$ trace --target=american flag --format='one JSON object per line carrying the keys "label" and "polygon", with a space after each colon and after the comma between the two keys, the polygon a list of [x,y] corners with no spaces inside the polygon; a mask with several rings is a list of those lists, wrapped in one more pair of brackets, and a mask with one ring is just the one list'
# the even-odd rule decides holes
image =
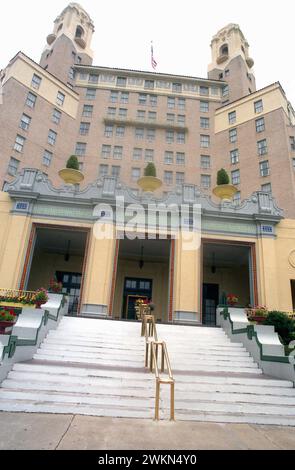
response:
{"label": "american flag", "polygon": [[154,60],[153,51],[153,44],[151,41],[151,64],[154,69],[156,69],[157,65],[157,63],[155,59]]}

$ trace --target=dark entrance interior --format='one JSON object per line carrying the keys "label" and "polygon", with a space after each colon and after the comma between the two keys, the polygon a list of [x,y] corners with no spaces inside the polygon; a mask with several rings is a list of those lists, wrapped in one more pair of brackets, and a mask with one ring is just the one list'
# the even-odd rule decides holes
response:
{"label": "dark entrance interior", "polygon": [[82,276],[87,238],[87,232],[83,231],[58,228],[37,227],[29,264],[25,288],[33,291],[41,287],[49,288],[50,279],[54,278],[63,283],[63,288],[62,292],[68,294],[69,298],[69,314],[73,315],[77,314],[81,290]]}
{"label": "dark entrance interior", "polygon": [[202,320],[205,325],[216,325],[216,309],[219,304],[224,304],[227,295],[232,294],[238,297],[238,306],[244,307],[255,304],[254,297],[254,279],[252,265],[252,254],[250,245],[212,242],[203,242],[203,273],[202,296]]}
{"label": "dark entrance interior", "polygon": [[134,278],[125,278],[124,287],[123,303],[122,318],[129,319],[136,319],[135,308],[135,304],[137,299],[148,300],[152,299],[152,279]]}

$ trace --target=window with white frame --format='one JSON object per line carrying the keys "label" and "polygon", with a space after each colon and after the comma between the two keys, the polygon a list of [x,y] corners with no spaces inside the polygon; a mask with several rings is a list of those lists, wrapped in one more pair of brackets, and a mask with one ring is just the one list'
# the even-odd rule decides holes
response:
{"label": "window with white frame", "polygon": [[152,149],[145,149],[145,162],[153,162],[154,160],[154,150]]}
{"label": "window with white frame", "polygon": [[57,133],[54,131],[50,129],[48,135],[48,143],[51,145],[55,145],[57,137]]}
{"label": "window with white frame", "polygon": [[173,172],[171,171],[164,171],[164,183],[167,185],[172,185],[173,183]]}
{"label": "window with white frame", "polygon": [[177,134],[177,143],[182,144],[186,143],[185,142],[185,134],[184,132],[178,131]]}
{"label": "window with white frame", "polygon": [[204,189],[209,189],[211,186],[211,175],[202,174],[201,177],[201,187]]}
{"label": "window with white frame", "polygon": [[99,167],[99,176],[104,176],[108,175],[108,165],[104,164],[100,164]]}
{"label": "window with white frame", "polygon": [[51,165],[52,160],[53,156],[52,152],[48,151],[49,150],[44,150],[43,156],[42,159],[42,164],[48,167]]}
{"label": "window with white frame", "polygon": [[24,150],[23,149],[25,142],[26,139],[22,136],[18,135],[17,134],[14,146],[14,150],[20,153]]}
{"label": "window with white frame", "polygon": [[113,153],[113,158],[117,160],[121,160],[123,156],[123,147],[121,146],[114,146]]}
{"label": "window with white frame", "polygon": [[154,81],[152,80],[145,80],[144,88],[149,89],[154,89]]}
{"label": "window with white frame", "polygon": [[165,164],[169,164],[169,165],[174,163],[174,156],[173,152],[169,151],[165,151],[164,158],[164,162]]}
{"label": "window with white frame", "polygon": [[20,162],[20,161],[12,157],[11,156],[8,166],[7,173],[10,175],[15,176],[17,173]]}
{"label": "window with white frame", "polygon": [[157,117],[157,113],[153,111],[149,111],[148,114],[148,120],[151,121],[155,121]]}
{"label": "window with white frame", "polygon": [[120,174],[121,167],[119,166],[112,166],[111,171],[111,176],[118,178],[119,178]]}
{"label": "window with white frame", "polygon": [[84,105],[83,107],[83,111],[82,116],[85,117],[91,118],[93,113],[93,105]]}
{"label": "window with white frame", "polygon": [[115,91],[111,90],[110,93],[110,102],[115,103],[119,102],[118,101],[119,92],[117,91]]}
{"label": "window with white frame", "polygon": [[259,113],[263,111],[263,101],[261,100],[257,100],[259,101],[254,102],[254,109],[255,113]]}
{"label": "window with white frame", "polygon": [[128,104],[129,100],[129,92],[121,92],[120,98],[120,102],[126,104]]}
{"label": "window with white frame", "polygon": [[87,135],[89,134],[90,124],[91,123],[85,122],[81,122],[80,125],[80,127],[79,131],[80,135]]}
{"label": "window with white frame", "polygon": [[147,103],[147,99],[148,95],[144,93],[145,94],[141,93],[140,93],[138,97],[138,104],[142,105],[146,105]]}
{"label": "window with white frame", "polygon": [[99,79],[99,75],[95,74],[91,74],[90,72],[89,77],[89,83],[92,83],[97,84]]}
{"label": "window with white frame", "polygon": [[68,74],[68,78],[71,80],[74,80],[75,78],[75,69],[74,71],[73,67],[70,67]]}
{"label": "window with white frame", "polygon": [[229,93],[229,87],[230,86],[226,85],[222,88],[222,95],[223,97],[228,95]]}
{"label": "window with white frame", "polygon": [[241,192],[239,191],[237,191],[233,197],[233,204],[237,206],[241,204]]}
{"label": "window with white frame", "polygon": [[185,181],[185,173],[183,172],[176,172],[176,184],[179,185],[183,184]]}
{"label": "window with white frame", "polygon": [[138,139],[143,139],[144,137],[144,128],[135,128],[135,138]]}
{"label": "window with white frame", "polygon": [[117,126],[116,129],[116,137],[124,137],[125,133],[125,126]]}
{"label": "window with white frame", "polygon": [[185,124],[185,115],[179,114],[177,116],[177,120],[178,124],[183,125]]}
{"label": "window with white frame", "polygon": [[146,137],[148,141],[154,141],[156,136],[156,130],[152,128],[148,128],[146,132]]}
{"label": "window with white frame", "polygon": [[31,108],[34,108],[36,103],[37,97],[37,96],[30,92],[29,92],[27,96],[26,103],[27,106]]}
{"label": "window with white frame", "polygon": [[138,161],[140,161],[142,158],[143,149],[141,148],[134,148],[133,151],[133,160]]}
{"label": "window with white frame", "polygon": [[208,148],[210,145],[210,136],[208,135],[201,135],[200,138],[200,146],[203,148]]}
{"label": "window with white frame", "polygon": [[181,93],[182,91],[182,84],[180,83],[172,83],[172,91],[175,92]]}
{"label": "window with white frame", "polygon": [[56,102],[59,106],[63,106],[65,99],[65,95],[61,92],[59,91],[57,94]]}
{"label": "window with white frame", "polygon": [[209,118],[205,117],[200,117],[200,127],[203,129],[208,129],[209,127]]}
{"label": "window with white frame", "polygon": [[211,167],[210,156],[206,155],[201,155],[201,168],[204,169],[209,169]]}
{"label": "window with white frame", "polygon": [[131,177],[132,181],[137,181],[140,177],[141,172],[140,168],[132,168],[131,173]]}
{"label": "window with white frame", "polygon": [[150,106],[155,107],[157,106],[158,99],[157,95],[149,95],[149,102]]}
{"label": "window with white frame", "polygon": [[237,142],[237,128],[234,128],[229,130],[229,139],[230,143],[234,143]]}
{"label": "window with white frame", "polygon": [[233,112],[228,113],[228,120],[229,124],[234,124],[236,121],[236,111],[231,111]]}
{"label": "window with white frame", "polygon": [[25,114],[23,114],[20,121],[20,128],[28,132],[31,121],[31,117]]}
{"label": "window with white frame", "polygon": [[41,84],[42,80],[42,78],[36,74],[34,74],[32,78],[31,86],[35,89],[37,89],[38,90]]}
{"label": "window with white frame", "polygon": [[260,176],[265,177],[265,176],[269,176],[270,173],[269,162],[268,160],[264,161],[259,163],[260,171]]}
{"label": "window with white frame", "polygon": [[108,107],[107,112],[108,116],[114,117],[116,114],[116,108],[114,107]]}
{"label": "window with white frame", "polygon": [[179,165],[185,165],[185,153],[181,152],[176,152],[176,164]]}
{"label": "window with white frame", "polygon": [[235,149],[230,151],[230,160],[231,164],[237,164],[239,161],[239,150],[237,149]]}
{"label": "window with white frame", "polygon": [[117,77],[117,83],[116,81],[117,86],[127,87],[126,86],[127,82],[127,78],[125,77]]}
{"label": "window with white frame", "polygon": [[200,103],[200,112],[209,112],[209,103],[210,102],[206,101],[201,100]]}
{"label": "window with white frame", "polygon": [[232,183],[233,185],[237,185],[240,184],[240,170],[235,170],[231,172],[231,177]]}
{"label": "window with white frame", "polygon": [[258,141],[257,144],[258,155],[263,155],[267,154],[268,150],[267,147],[267,143],[266,139],[265,139]]}
{"label": "window with white frame", "polygon": [[261,187],[261,191],[268,193],[272,193],[272,188],[271,183],[264,183],[266,184],[262,184]]}
{"label": "window with white frame", "polygon": [[80,156],[84,156],[86,153],[86,143],[82,142],[77,142],[76,145],[75,151],[75,155]]}
{"label": "window with white frame", "polygon": [[175,105],[176,101],[175,97],[167,97],[167,104],[168,108],[173,109],[175,108]]}
{"label": "window with white frame", "polygon": [[52,120],[55,124],[59,124],[62,116],[62,114],[60,110],[54,109],[52,115]]}
{"label": "window with white frame", "polygon": [[258,133],[265,131],[265,121],[263,117],[261,118],[260,118],[255,121],[256,131]]}
{"label": "window with white frame", "polygon": [[181,110],[185,110],[185,105],[186,103],[185,98],[178,98],[178,109]]}
{"label": "window with white frame", "polygon": [[207,96],[205,95],[209,95],[209,87],[205,86],[200,86],[200,95]]}
{"label": "window with white frame", "polygon": [[107,124],[105,125],[105,129],[104,133],[105,137],[112,137],[113,135],[113,125],[111,124]]}
{"label": "window with white frame", "polygon": [[126,118],[127,116],[127,109],[125,108],[119,108],[119,117],[122,118]]}
{"label": "window with white frame", "polygon": [[96,96],[96,89],[94,88],[87,88],[85,98],[88,100],[95,100]]}
{"label": "window with white frame", "polygon": [[166,130],[166,142],[169,143],[173,143],[174,141],[174,131],[172,130]]}
{"label": "window with white frame", "polygon": [[105,159],[106,159],[110,158],[111,152],[111,146],[109,145],[103,144],[102,146],[101,153],[101,157]]}
{"label": "window with white frame", "polygon": [[137,110],[137,119],[144,121],[146,116],[146,111],[144,110]]}
{"label": "window with white frame", "polygon": [[175,114],[171,113],[167,113],[166,116],[166,118],[167,122],[171,122],[172,124],[175,120]]}

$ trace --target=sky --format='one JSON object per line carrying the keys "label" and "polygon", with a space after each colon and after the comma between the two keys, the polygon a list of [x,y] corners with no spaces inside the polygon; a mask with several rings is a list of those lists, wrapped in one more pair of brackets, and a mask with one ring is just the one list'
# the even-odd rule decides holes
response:
{"label": "sky", "polygon": [[[95,65],[152,71],[150,57],[150,41],[154,43],[154,56],[158,64],[156,71],[162,73],[168,73],[207,78],[207,67],[211,60],[210,43],[213,35],[220,29],[229,23],[238,23],[250,45],[250,56],[255,60],[254,69],[258,89],[276,81],[280,82],[293,106],[295,108],[294,22],[295,4],[294,0],[282,0],[275,2],[268,0],[212,0],[208,1],[192,0],[81,0],[80,3],[93,19],[95,28],[92,44]],[[0,35],[0,69],[5,67],[11,58],[20,50],[37,62],[46,43],[46,36],[52,32],[54,20],[69,3],[65,0],[38,1],[34,0],[8,0],[2,7],[2,17],[6,20],[1,22]]]}

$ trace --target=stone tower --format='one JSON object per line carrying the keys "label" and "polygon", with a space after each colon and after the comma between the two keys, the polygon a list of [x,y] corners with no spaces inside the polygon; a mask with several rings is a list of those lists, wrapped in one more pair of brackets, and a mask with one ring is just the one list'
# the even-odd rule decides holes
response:
{"label": "stone tower", "polygon": [[224,102],[231,102],[244,96],[256,91],[255,77],[252,68],[254,64],[253,60],[249,55],[249,45],[238,24],[229,24],[218,32],[213,38],[211,43],[212,57],[212,62],[208,68],[208,78],[225,80],[229,85],[224,90]]}
{"label": "stone tower", "polygon": [[73,85],[74,81],[74,72],[72,67],[75,63],[87,65],[91,65],[93,60],[93,53],[91,49],[91,41],[94,30],[94,24],[87,12],[77,3],[70,3],[55,20],[53,32],[47,36],[47,44],[41,56],[40,65],[65,83]]}

